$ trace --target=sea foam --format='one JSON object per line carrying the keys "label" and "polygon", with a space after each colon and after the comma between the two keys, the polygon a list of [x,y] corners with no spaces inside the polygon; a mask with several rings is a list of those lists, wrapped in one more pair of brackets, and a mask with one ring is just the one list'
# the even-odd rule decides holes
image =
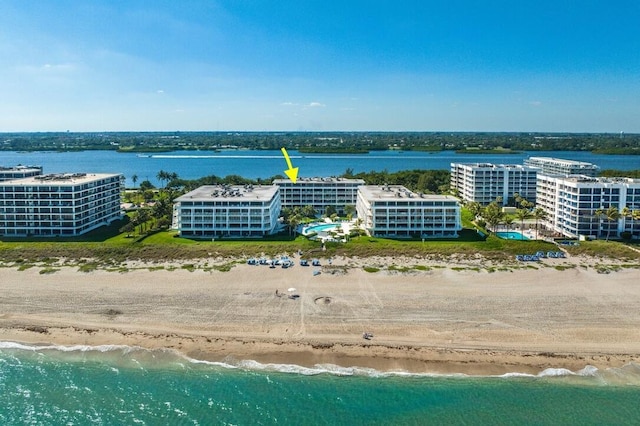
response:
{"label": "sea foam", "polygon": [[[20,351],[57,356],[54,354],[84,354],[83,361],[88,356],[95,355],[95,361],[110,363],[117,359],[116,370],[127,366],[148,369],[162,368],[183,369],[195,366],[265,372],[270,372],[309,376],[326,374],[336,376],[355,376],[377,378],[395,377],[434,378],[481,378],[514,379],[561,379],[565,378],[594,379],[586,381],[601,384],[612,384],[640,386],[640,365],[632,362],[620,367],[613,367],[601,369],[588,365],[576,372],[565,368],[548,368],[537,374],[524,373],[515,371],[499,375],[475,375],[460,373],[432,373],[428,372],[418,373],[401,370],[383,371],[365,367],[351,366],[346,367],[333,364],[317,364],[309,367],[294,364],[262,363],[255,360],[236,360],[230,357],[222,361],[211,361],[195,359],[173,349],[148,349],[137,346],[121,345],[100,345],[96,346],[82,345],[33,345],[8,341],[0,341],[0,354],[4,351]],[[68,358],[68,362],[73,362],[75,358]]]}

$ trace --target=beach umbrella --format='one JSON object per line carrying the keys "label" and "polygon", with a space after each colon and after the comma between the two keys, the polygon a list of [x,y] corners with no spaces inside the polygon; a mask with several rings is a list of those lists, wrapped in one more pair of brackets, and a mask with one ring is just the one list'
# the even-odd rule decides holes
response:
{"label": "beach umbrella", "polygon": [[296,291],[296,288],[292,288],[294,287],[288,289],[289,292],[293,292]]}

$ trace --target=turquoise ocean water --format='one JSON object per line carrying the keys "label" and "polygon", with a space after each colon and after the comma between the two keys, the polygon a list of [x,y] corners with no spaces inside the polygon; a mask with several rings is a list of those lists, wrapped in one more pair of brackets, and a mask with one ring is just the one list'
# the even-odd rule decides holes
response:
{"label": "turquoise ocean water", "polygon": [[560,369],[549,369],[536,376],[515,374],[493,377],[415,375],[403,373],[382,373],[372,370],[326,365],[306,368],[290,365],[265,365],[249,361],[210,363],[189,359],[175,352],[116,346],[92,347],[38,347],[5,342],[0,344],[0,424],[67,424],[71,425],[100,424],[195,425],[222,424],[331,424],[551,424],[635,424],[640,422],[640,366],[633,364],[617,369],[598,370],[590,366],[576,373]]}

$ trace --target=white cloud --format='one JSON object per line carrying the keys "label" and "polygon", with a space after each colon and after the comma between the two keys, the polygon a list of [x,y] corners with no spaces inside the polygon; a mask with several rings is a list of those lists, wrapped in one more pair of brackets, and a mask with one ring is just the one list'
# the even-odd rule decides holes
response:
{"label": "white cloud", "polygon": [[542,102],[540,101],[533,101],[529,102],[530,105],[534,106],[538,107],[536,106],[541,106],[542,104]]}
{"label": "white cloud", "polygon": [[60,74],[73,72],[77,70],[78,66],[72,63],[67,63],[53,64],[47,63],[43,65],[28,65],[16,67],[18,71],[22,71],[29,74],[38,74],[47,75],[55,73]]}
{"label": "white cloud", "polygon": [[306,106],[311,108],[318,107],[325,107],[326,105],[319,102],[311,102]]}

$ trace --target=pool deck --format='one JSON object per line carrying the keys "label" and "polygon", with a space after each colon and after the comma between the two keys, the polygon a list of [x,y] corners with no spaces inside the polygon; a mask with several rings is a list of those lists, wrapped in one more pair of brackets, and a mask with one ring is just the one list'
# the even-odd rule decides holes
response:
{"label": "pool deck", "polygon": [[[340,228],[343,234],[348,235],[353,227],[353,222],[334,222],[326,221],[324,222],[315,222],[306,226],[302,227],[300,233],[304,236],[308,236],[309,233],[309,229],[317,226],[330,225],[335,225],[335,228]],[[320,230],[322,231],[317,232],[317,237],[323,241],[333,239],[333,236],[329,234],[329,232],[325,230]]]}
{"label": "pool deck", "polygon": [[[532,240],[536,240],[543,239],[538,233],[535,229],[527,229],[523,231],[517,230],[504,231],[506,230],[504,230],[496,231],[496,235],[498,233],[518,233],[524,235],[527,239]],[[502,238],[505,239],[514,240],[518,240],[518,238]]]}

